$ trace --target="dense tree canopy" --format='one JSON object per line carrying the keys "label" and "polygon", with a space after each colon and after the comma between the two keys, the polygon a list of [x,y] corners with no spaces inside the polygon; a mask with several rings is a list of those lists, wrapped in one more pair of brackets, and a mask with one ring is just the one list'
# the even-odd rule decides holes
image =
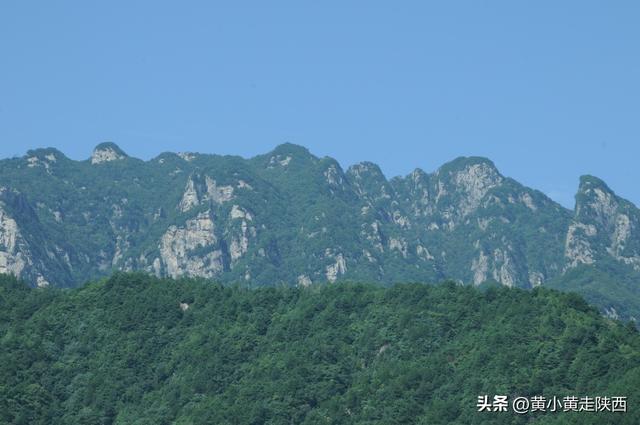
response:
{"label": "dense tree canopy", "polygon": [[[634,326],[606,319],[577,296],[540,288],[529,291],[501,288],[478,289],[447,283],[436,285],[405,284],[388,288],[359,284],[340,284],[306,288],[277,288],[245,289],[192,280],[163,280],[140,274],[119,274],[74,290],[32,289],[10,277],[0,277],[0,423],[23,424],[361,424],[636,424],[640,422],[640,337]],[[509,412],[477,412],[476,401],[482,394],[518,396],[628,396],[628,413],[533,413],[518,416]]]}

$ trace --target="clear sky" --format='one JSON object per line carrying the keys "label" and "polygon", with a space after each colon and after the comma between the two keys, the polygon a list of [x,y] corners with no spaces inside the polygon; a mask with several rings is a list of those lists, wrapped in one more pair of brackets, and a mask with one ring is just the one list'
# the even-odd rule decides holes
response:
{"label": "clear sky", "polygon": [[405,175],[418,166],[429,172],[459,155],[489,156],[503,173],[543,192],[570,208],[581,173],[601,177],[619,194],[640,205],[640,1],[303,1],[47,1],[3,0],[0,4],[0,157],[23,155],[30,148],[53,146],[75,159],[86,159],[97,143],[111,140],[132,156],[149,159],[164,151],[192,151],[249,156],[267,152],[284,141],[304,145],[317,155],[335,157],[344,167],[363,160],[377,162],[388,176]]}

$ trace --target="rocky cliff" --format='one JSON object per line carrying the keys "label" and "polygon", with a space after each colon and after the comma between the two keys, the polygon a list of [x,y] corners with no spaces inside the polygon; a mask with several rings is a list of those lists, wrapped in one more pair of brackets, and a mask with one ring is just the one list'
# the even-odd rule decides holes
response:
{"label": "rocky cliff", "polygon": [[343,170],[333,158],[317,158],[302,147],[285,143],[267,154],[249,159],[192,153],[165,153],[147,162],[132,158],[112,143],[99,144],[87,161],[74,161],[52,148],[29,151],[24,157],[0,160],[0,271],[27,279],[34,285],[74,286],[117,270],[144,270],[157,276],[214,278],[223,282],[242,281],[252,285],[303,285],[344,280],[371,280],[386,283],[450,279],[477,285],[491,280],[503,285],[529,288],[555,281],[585,267],[620,267],[628,277],[640,271],[639,211],[633,204],[616,196],[603,182],[592,176],[582,177],[573,211],[501,174],[490,160],[477,157],[456,158],[431,174],[418,169],[408,175],[388,180],[375,164],[364,162]]}

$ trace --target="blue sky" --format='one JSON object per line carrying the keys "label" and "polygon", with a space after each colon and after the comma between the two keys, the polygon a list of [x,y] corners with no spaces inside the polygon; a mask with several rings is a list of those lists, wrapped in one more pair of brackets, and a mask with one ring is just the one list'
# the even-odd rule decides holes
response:
{"label": "blue sky", "polygon": [[580,174],[593,174],[604,179],[616,192],[640,205],[640,3],[633,1],[401,1],[184,1],[36,2],[5,0],[0,3],[0,157],[22,155],[30,148],[54,146],[73,159],[85,159],[97,143],[112,140],[132,156],[149,159],[164,151],[193,151],[251,156],[268,151],[283,141],[304,145],[318,156],[330,155],[346,166],[366,159],[378,163],[389,177],[406,174],[417,167],[430,171],[459,155],[480,155],[492,158],[502,173],[546,193],[571,208]]}

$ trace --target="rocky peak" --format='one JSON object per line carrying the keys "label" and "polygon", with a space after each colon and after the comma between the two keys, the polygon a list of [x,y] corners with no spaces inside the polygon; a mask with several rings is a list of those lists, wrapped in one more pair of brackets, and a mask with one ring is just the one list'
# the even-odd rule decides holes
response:
{"label": "rocky peak", "polygon": [[325,158],[321,160],[324,169],[323,174],[325,178],[328,185],[334,188],[342,187],[346,180],[344,172],[341,167],[337,161],[331,158]]}
{"label": "rocky peak", "polygon": [[418,186],[419,185],[425,184],[427,183],[429,179],[429,175],[421,169],[420,168],[416,168],[415,170],[410,173],[408,177],[414,185]]}
{"label": "rocky peak", "polygon": [[279,145],[268,155],[287,155],[295,157],[313,157],[309,150],[303,146],[302,146],[287,142]]}
{"label": "rocky peak", "polygon": [[580,183],[578,192],[576,195],[576,201],[575,214],[577,219],[584,220],[594,220],[599,224],[607,227],[611,224],[620,204],[621,199],[617,197],[613,191],[600,179],[589,175],[585,175],[580,177]]}
{"label": "rocky peak", "polygon": [[348,168],[346,173],[348,177],[355,181],[368,180],[374,180],[381,183],[386,181],[386,179],[378,165],[370,162],[365,161],[352,165]]}
{"label": "rocky peak", "polygon": [[417,168],[405,177],[394,177],[391,182],[395,186],[405,186],[413,196],[418,196],[424,202],[428,196],[429,187],[431,179],[431,176],[419,168]]}
{"label": "rocky peak", "polygon": [[198,157],[198,154],[197,153],[189,152],[178,152],[177,155],[178,156],[185,161],[190,162],[194,160]]}
{"label": "rocky peak", "polygon": [[[177,207],[180,211],[185,212],[200,204],[205,201],[210,201],[219,205],[228,201],[234,198],[234,186],[230,185],[224,185],[220,184],[214,179],[207,175],[202,175],[193,173],[188,179],[180,202]],[[237,187],[249,187],[245,182],[239,183]]]}
{"label": "rocky peak", "polygon": [[394,178],[391,183],[396,187],[400,186],[405,187],[408,192],[407,198],[405,201],[410,203],[410,209],[415,216],[426,215],[432,212],[431,203],[432,199],[430,186],[431,176],[423,171],[422,169],[417,168],[404,178]]}
{"label": "rocky peak", "polygon": [[489,190],[499,185],[504,181],[504,177],[499,173],[493,162],[488,159],[480,157],[460,157],[439,168],[434,175],[435,197],[436,203],[441,199],[455,199],[457,214],[461,216],[465,216],[476,209]]}
{"label": "rocky peak", "polygon": [[52,148],[48,148],[42,149],[29,150],[26,155],[27,167],[29,168],[40,167],[44,167],[46,171],[50,173],[50,167],[57,163],[59,160],[63,160],[67,159],[66,156],[56,149]]}
{"label": "rocky peak", "polygon": [[292,161],[298,165],[310,162],[315,162],[319,159],[311,154],[307,148],[291,143],[285,143],[280,145],[279,145],[272,151],[266,155],[268,162],[268,168],[287,167]]}
{"label": "rocky peak", "polygon": [[290,143],[285,143],[277,146],[274,150],[266,154],[258,156],[252,159],[268,170],[290,172],[294,169],[297,173],[318,162],[318,158],[310,153],[309,150],[301,146]]}
{"label": "rocky peak", "polygon": [[370,162],[362,162],[348,167],[346,174],[347,178],[353,185],[359,195],[375,200],[387,200],[391,198],[393,191],[389,183],[378,165]]}
{"label": "rocky peak", "polygon": [[97,164],[119,160],[127,158],[127,155],[114,143],[110,142],[106,142],[98,145],[94,148],[91,158],[91,164]]}
{"label": "rocky peak", "polygon": [[638,229],[640,225],[640,211],[631,203],[619,197],[601,180],[593,176],[585,175],[580,178],[580,184],[576,199],[575,215],[567,233],[565,255],[569,261],[568,267],[572,267],[578,264],[591,264],[597,262],[600,258],[608,256],[640,270],[640,245],[638,245]]}
{"label": "rocky peak", "polygon": [[481,157],[459,157],[441,167],[435,172],[436,176],[442,180],[446,180],[462,189],[470,192],[476,188],[496,186],[502,182],[503,178],[491,160]]}
{"label": "rocky peak", "polygon": [[31,150],[27,151],[27,158],[35,157],[43,161],[53,162],[57,162],[58,160],[67,159],[65,155],[57,149],[53,148],[41,148],[39,149]]}

